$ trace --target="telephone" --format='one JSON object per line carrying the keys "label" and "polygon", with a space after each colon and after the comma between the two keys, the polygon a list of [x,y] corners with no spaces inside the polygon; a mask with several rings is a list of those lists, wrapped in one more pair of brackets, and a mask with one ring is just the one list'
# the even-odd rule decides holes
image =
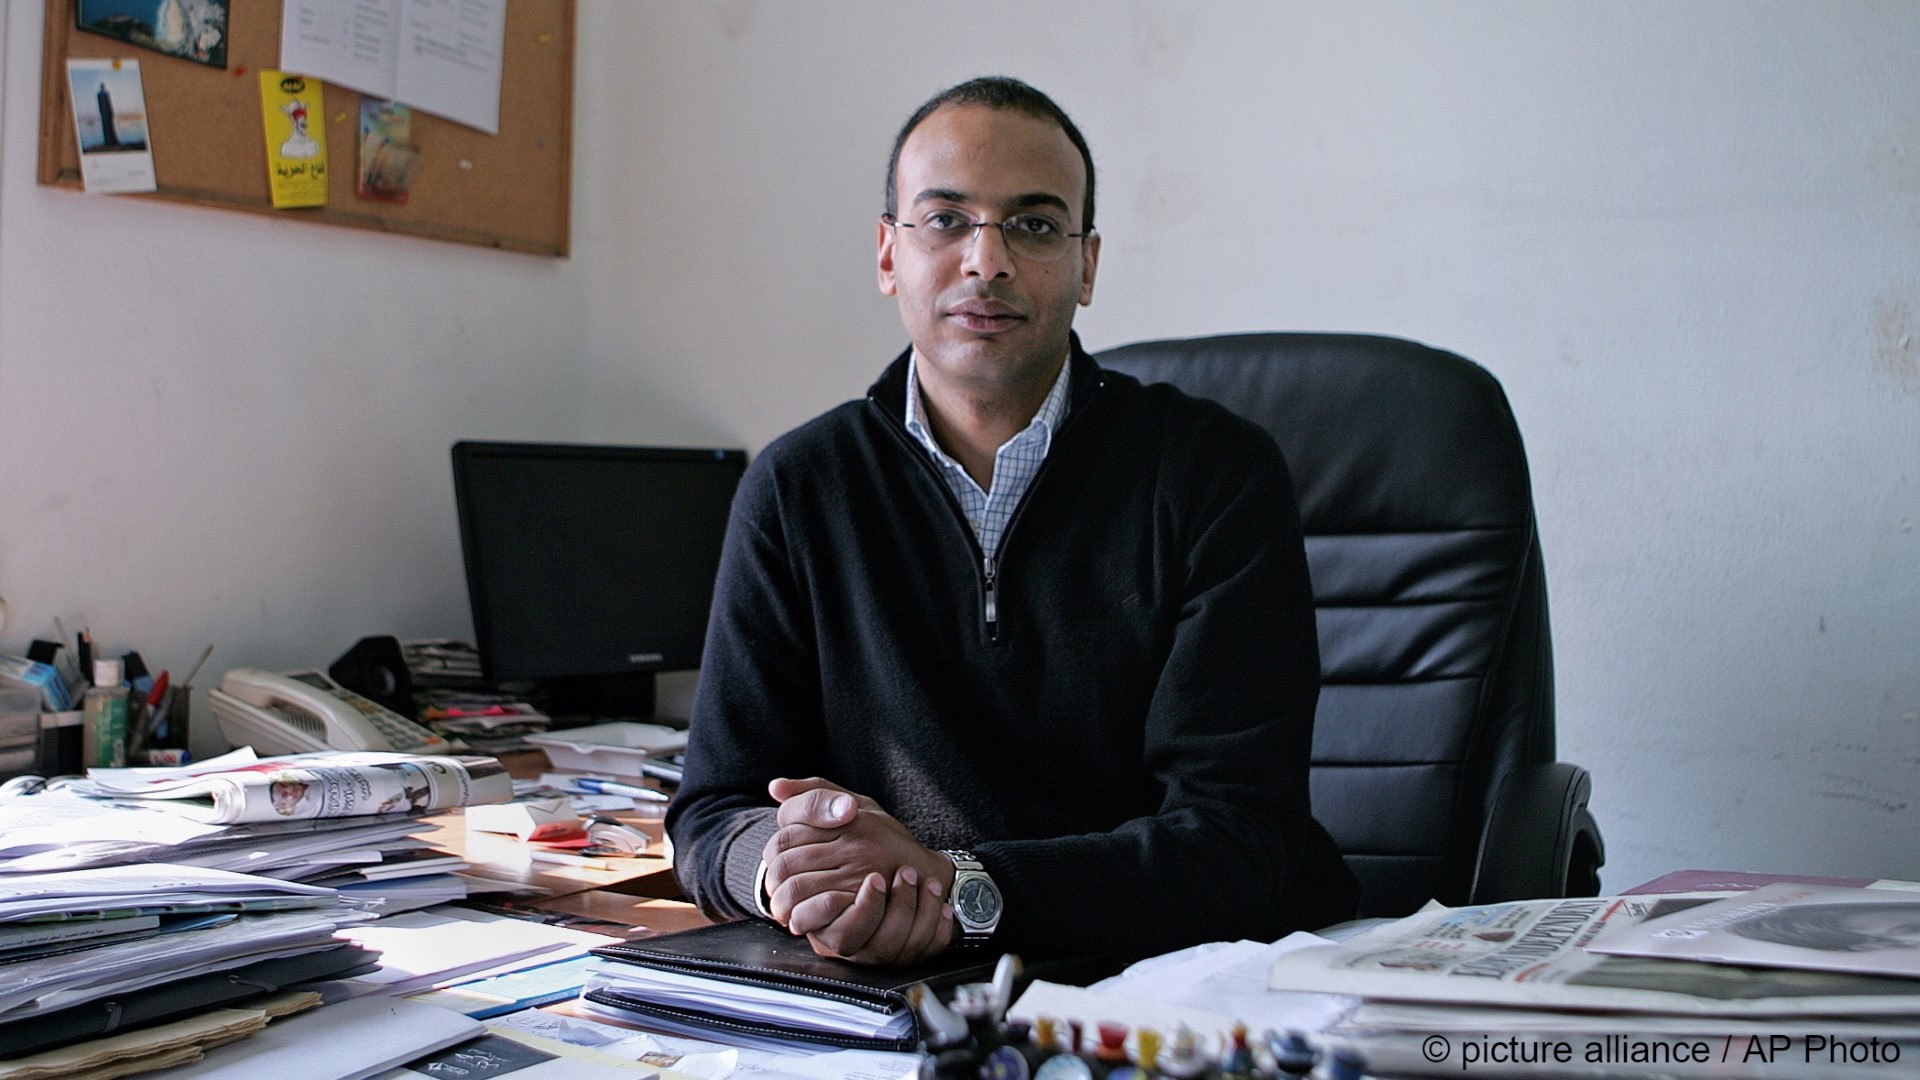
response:
{"label": "telephone", "polygon": [[340,685],[322,671],[308,669],[277,674],[250,668],[234,668],[223,677],[220,688],[209,692],[210,705],[229,743],[250,746],[264,755],[329,750],[383,750],[427,754],[449,752],[449,742],[429,730]]}

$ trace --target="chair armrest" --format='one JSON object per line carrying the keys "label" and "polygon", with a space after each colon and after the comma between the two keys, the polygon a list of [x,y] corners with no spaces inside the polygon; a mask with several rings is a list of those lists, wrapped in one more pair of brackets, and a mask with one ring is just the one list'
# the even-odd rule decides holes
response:
{"label": "chair armrest", "polygon": [[1604,863],[1604,848],[1597,825],[1587,808],[1592,783],[1586,769],[1563,761],[1524,766],[1509,773],[1500,785],[1482,837],[1468,902],[1476,905],[1514,900],[1599,895],[1598,867]]}

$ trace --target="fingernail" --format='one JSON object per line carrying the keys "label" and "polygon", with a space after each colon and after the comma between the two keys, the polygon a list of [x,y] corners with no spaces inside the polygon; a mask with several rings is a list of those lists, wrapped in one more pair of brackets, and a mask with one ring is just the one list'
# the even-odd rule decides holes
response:
{"label": "fingernail", "polygon": [[845,816],[851,809],[853,804],[851,796],[842,794],[833,799],[829,805],[829,813],[835,817]]}
{"label": "fingernail", "polygon": [[938,898],[944,895],[944,886],[937,878],[929,881],[929,891],[931,895]]}
{"label": "fingernail", "polygon": [[911,867],[903,867],[900,874],[901,880],[904,885],[908,887],[912,887],[918,885],[918,878],[917,871]]}
{"label": "fingernail", "polygon": [[951,921],[954,916],[954,910],[951,904],[942,904],[941,916],[943,920]]}

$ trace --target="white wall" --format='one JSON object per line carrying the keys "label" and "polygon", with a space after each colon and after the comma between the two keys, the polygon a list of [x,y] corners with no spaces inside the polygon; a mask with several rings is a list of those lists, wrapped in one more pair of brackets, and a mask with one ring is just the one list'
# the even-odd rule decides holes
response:
{"label": "white wall", "polygon": [[[13,615],[0,644],[17,653],[30,638],[88,626],[109,655],[131,646],[178,677],[208,642],[218,646],[202,688],[228,667],[324,665],[365,633],[466,634],[469,629],[447,449],[459,437],[573,438],[582,415],[586,338],[582,265],[573,262],[36,185],[42,4],[20,0],[6,7],[4,142],[0,147],[0,458],[7,480],[0,498],[0,587]],[[212,717],[201,708],[198,746],[218,745]]]}
{"label": "white wall", "polygon": [[623,103],[583,155],[580,249],[588,274],[595,433],[758,445],[821,409],[859,394],[904,338],[873,282],[872,248],[881,174],[893,130],[926,95],[975,73],[1013,73],[1054,94],[1086,131],[1099,165],[1104,259],[1095,303],[1078,324],[1093,348],[1162,336],[1262,329],[1355,329],[1408,336],[1473,356],[1505,381],[1529,444],[1554,604],[1563,757],[1590,766],[1617,887],[1684,865],[1920,876],[1920,257],[1920,9],[1911,3],[1089,3],[589,3],[585,99]]}
{"label": "white wall", "polygon": [[324,662],[364,632],[468,633],[445,450],[456,437],[592,438],[759,447],[779,432],[862,390],[903,337],[872,276],[881,169],[894,128],[926,95],[974,73],[1014,73],[1053,93],[1086,130],[1101,170],[1102,278],[1082,334],[1096,348],[1149,337],[1259,329],[1350,329],[1405,335],[1474,356],[1505,381],[1529,444],[1555,607],[1563,756],[1592,767],[1614,886],[1686,865],[1920,875],[1920,307],[1920,7],[1910,3],[1134,3],[624,2],[582,0],[573,260],[561,261],[36,187],[40,4],[16,0],[7,8],[0,140],[0,457],[11,481],[0,503],[0,588],[13,610],[0,644],[16,650],[61,617],[176,668],[212,640],[224,666]]}

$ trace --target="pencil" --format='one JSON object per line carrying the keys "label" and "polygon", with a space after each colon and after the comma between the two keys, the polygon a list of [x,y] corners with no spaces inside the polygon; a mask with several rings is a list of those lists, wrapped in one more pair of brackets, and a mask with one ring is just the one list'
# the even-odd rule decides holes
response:
{"label": "pencil", "polygon": [[210,643],[203,651],[199,658],[179,685],[184,686],[191,686],[195,677],[209,658],[215,646]]}

